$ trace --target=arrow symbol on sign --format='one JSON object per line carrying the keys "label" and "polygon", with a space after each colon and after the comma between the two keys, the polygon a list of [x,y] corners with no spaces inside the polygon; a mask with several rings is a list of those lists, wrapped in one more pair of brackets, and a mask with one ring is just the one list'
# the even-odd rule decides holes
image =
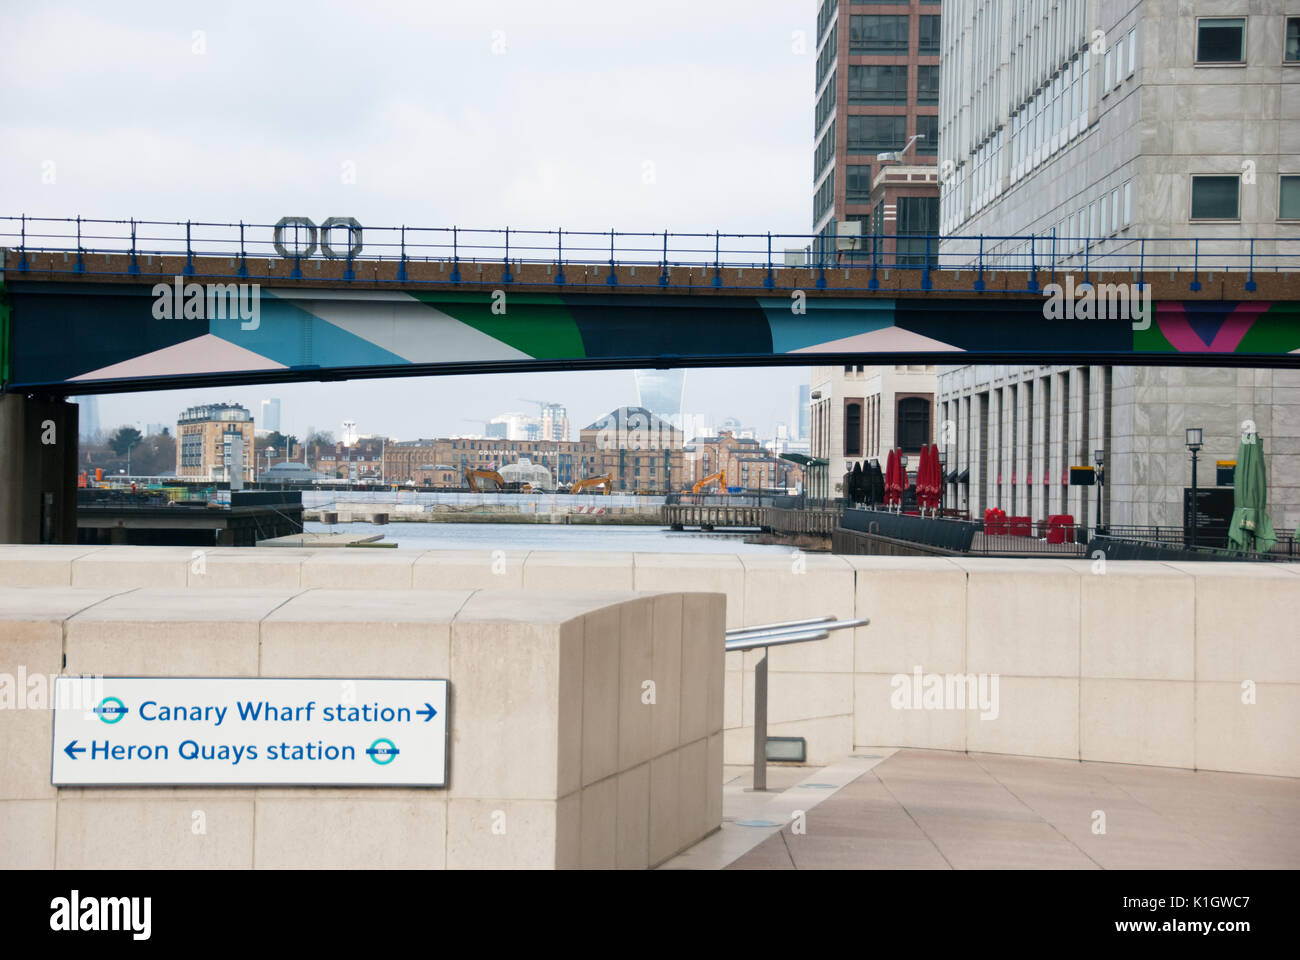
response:
{"label": "arrow symbol on sign", "polygon": [[426,702],[423,709],[418,709],[416,712],[417,716],[424,717],[425,722],[430,722],[437,713],[436,709]]}
{"label": "arrow symbol on sign", "polygon": [[65,748],[65,753],[73,760],[79,759],[76,755],[82,752],[85,752],[86,748],[76,746],[78,741],[74,739]]}

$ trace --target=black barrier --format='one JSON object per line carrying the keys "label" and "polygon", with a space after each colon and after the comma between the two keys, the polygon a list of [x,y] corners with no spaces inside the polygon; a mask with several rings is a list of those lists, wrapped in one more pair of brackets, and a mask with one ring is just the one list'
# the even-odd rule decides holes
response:
{"label": "black barrier", "polygon": [[969,552],[978,524],[947,519],[924,517],[865,509],[845,509],[840,525],[849,530],[961,552]]}
{"label": "black barrier", "polygon": [[1086,549],[1088,555],[1093,556],[1099,552],[1109,560],[1196,561],[1258,561],[1267,562],[1287,559],[1283,556],[1225,550],[1209,547],[1194,547],[1117,539],[1105,536],[1097,536],[1088,542]]}

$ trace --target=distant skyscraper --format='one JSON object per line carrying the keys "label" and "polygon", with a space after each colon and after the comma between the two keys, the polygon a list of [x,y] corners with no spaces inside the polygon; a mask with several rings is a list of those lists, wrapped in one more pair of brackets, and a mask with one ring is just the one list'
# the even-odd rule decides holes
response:
{"label": "distant skyscraper", "polygon": [[795,389],[795,405],[794,416],[792,420],[792,435],[794,439],[808,439],[810,432],[810,384],[798,384]]}
{"label": "distant skyscraper", "polygon": [[541,407],[541,439],[547,441],[565,441],[569,439],[570,427],[567,409],[564,405],[557,403],[543,403]]}
{"label": "distant skyscraper", "polygon": [[259,422],[261,426],[258,432],[277,432],[281,430],[280,407],[281,402],[279,398],[262,399]]}
{"label": "distant skyscraper", "polygon": [[80,438],[85,439],[93,438],[99,432],[100,428],[98,405],[98,398],[92,395],[70,398],[79,405],[78,417]]}
{"label": "distant skyscraper", "polygon": [[638,405],[663,418],[672,418],[681,414],[685,369],[656,370],[638,370],[634,372],[638,394]]}

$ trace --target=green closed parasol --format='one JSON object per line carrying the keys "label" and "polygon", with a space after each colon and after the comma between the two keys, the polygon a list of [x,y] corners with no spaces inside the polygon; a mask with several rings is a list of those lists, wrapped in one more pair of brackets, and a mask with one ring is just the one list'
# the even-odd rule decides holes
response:
{"label": "green closed parasol", "polygon": [[1240,443],[1234,475],[1234,509],[1228,533],[1229,541],[1244,550],[1254,549],[1264,552],[1269,551],[1277,542],[1271,521],[1266,511],[1267,495],[1266,472],[1262,448],[1262,439],[1253,434],[1247,434]]}

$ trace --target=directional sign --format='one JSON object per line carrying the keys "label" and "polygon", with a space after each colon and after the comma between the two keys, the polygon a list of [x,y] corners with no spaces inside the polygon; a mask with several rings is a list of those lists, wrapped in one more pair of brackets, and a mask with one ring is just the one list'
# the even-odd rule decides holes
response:
{"label": "directional sign", "polygon": [[54,785],[185,785],[446,786],[449,681],[426,679],[135,678],[104,678],[96,681],[95,703],[79,702],[76,694],[85,687],[80,677],[56,678],[51,780]]}

